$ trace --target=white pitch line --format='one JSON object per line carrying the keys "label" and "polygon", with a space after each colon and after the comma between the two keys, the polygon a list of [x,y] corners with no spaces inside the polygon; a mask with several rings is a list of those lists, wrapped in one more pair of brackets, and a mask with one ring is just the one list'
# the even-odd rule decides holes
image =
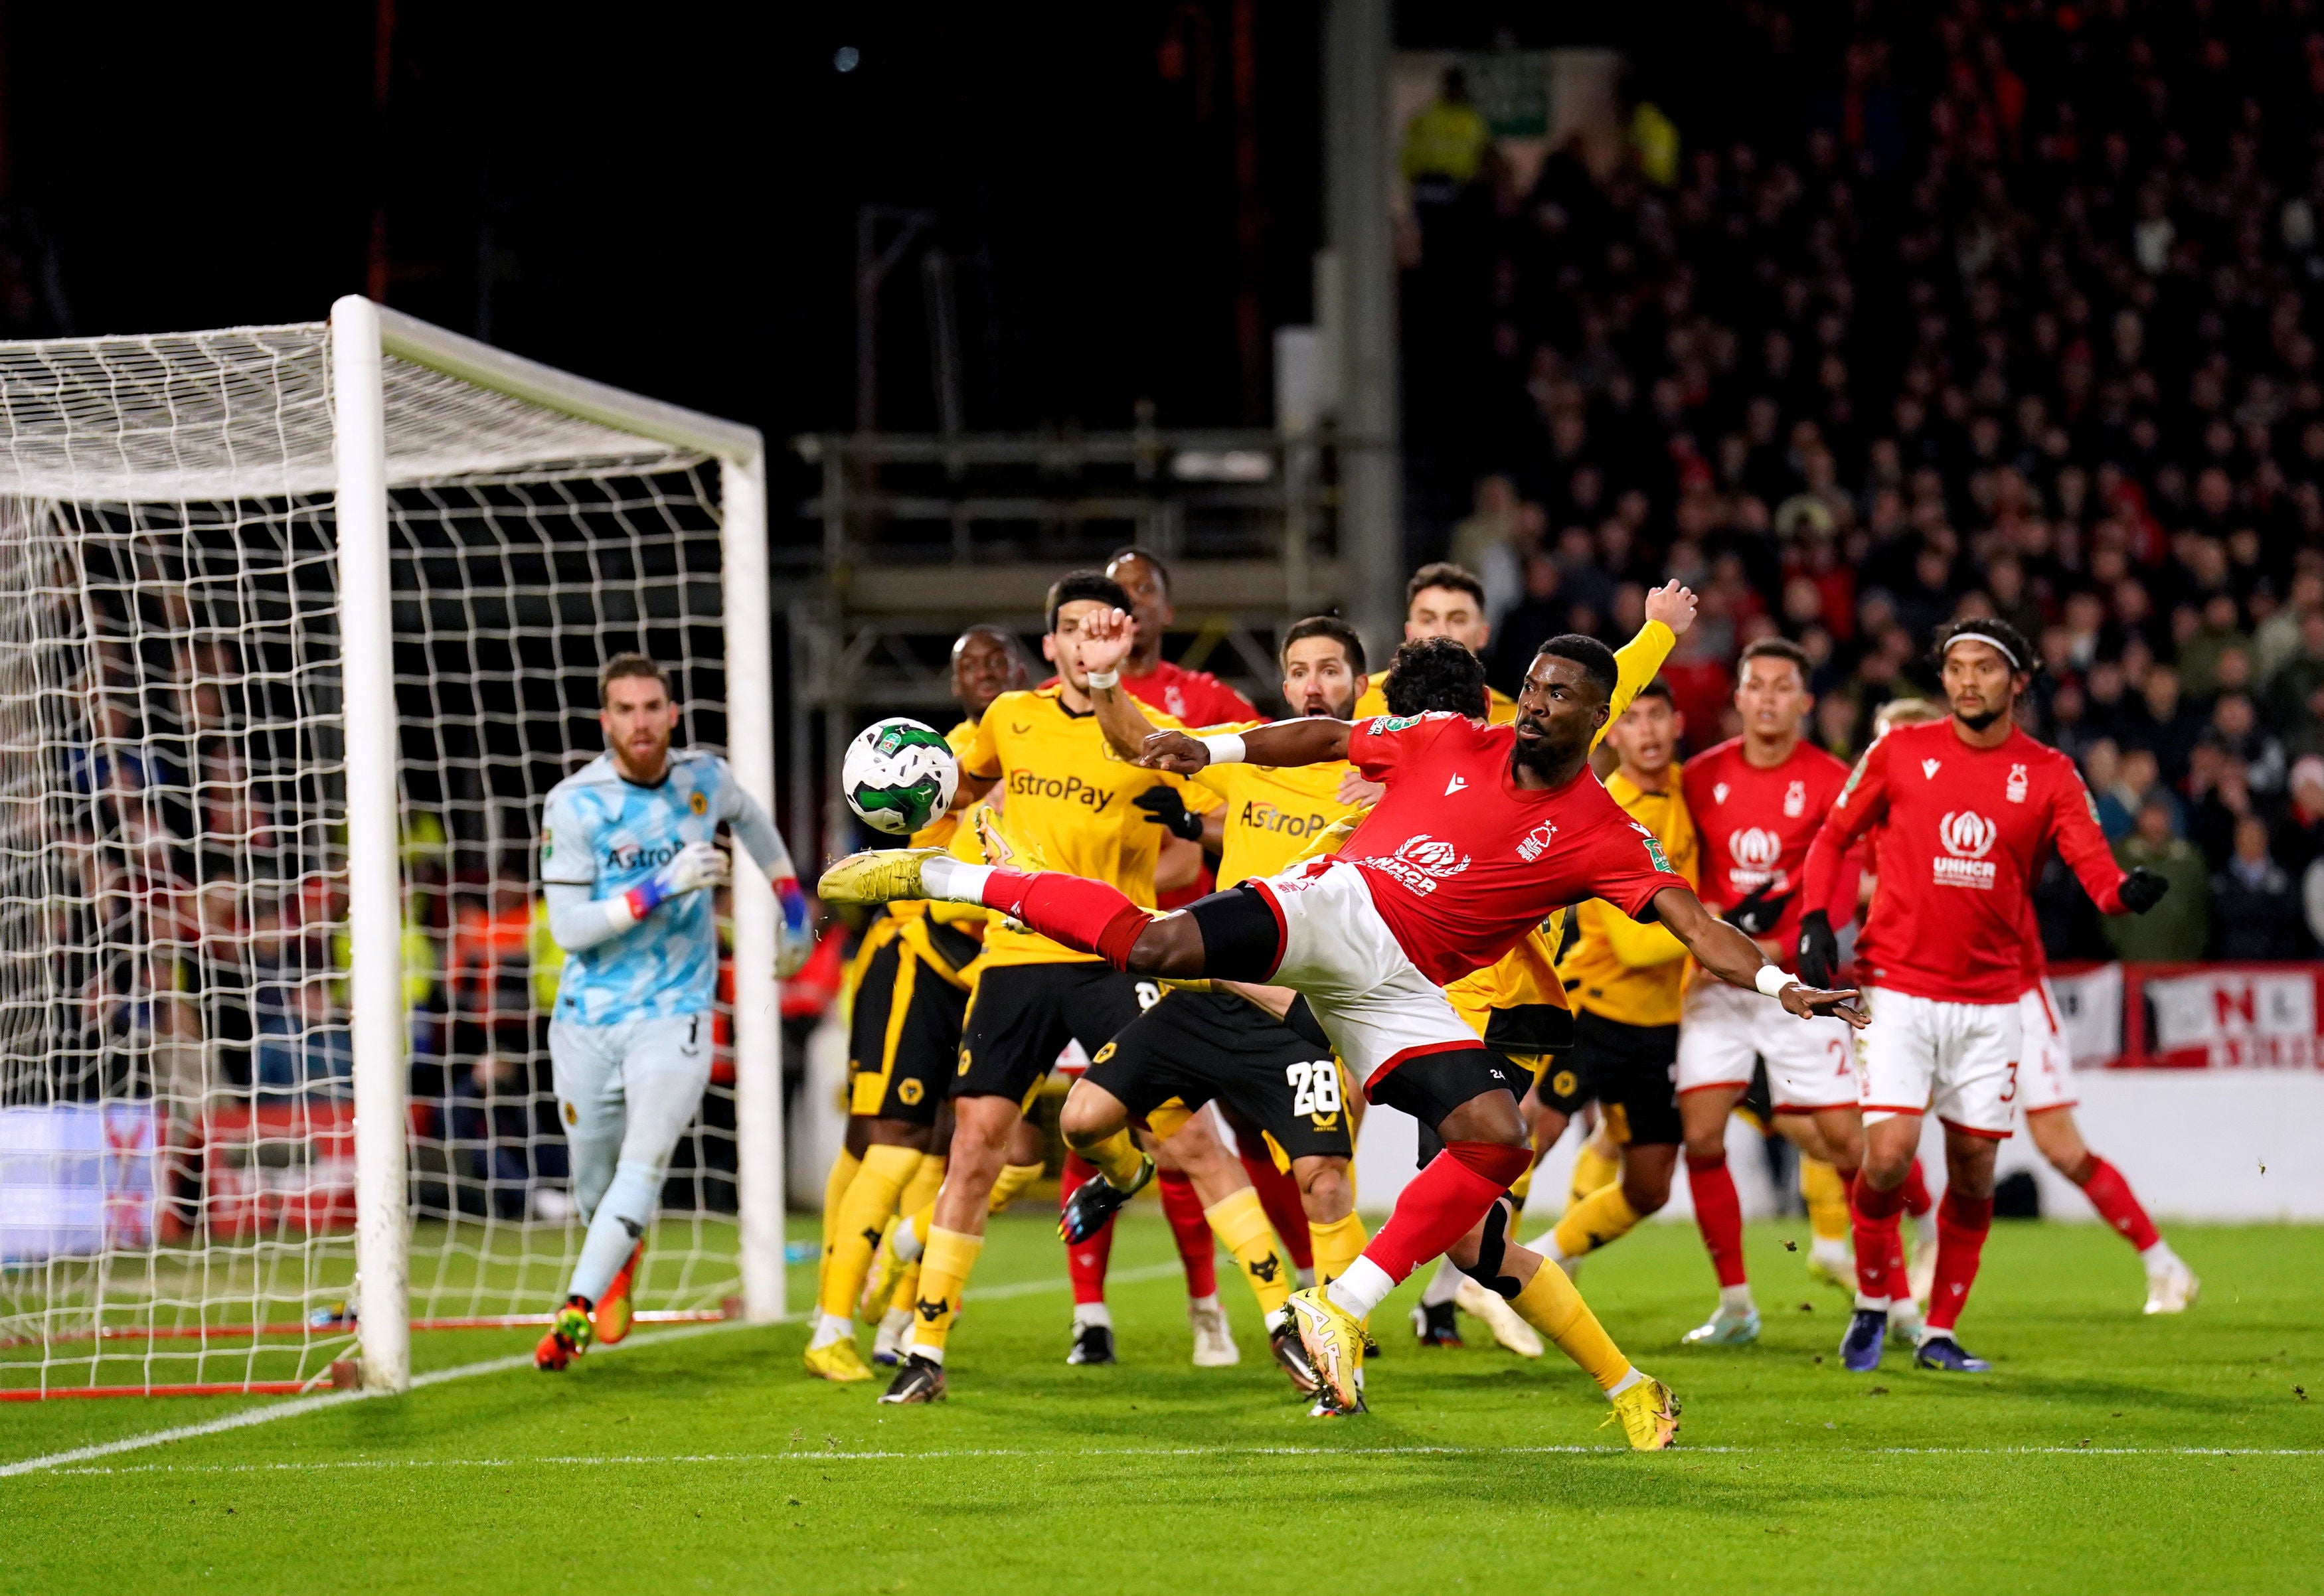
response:
{"label": "white pitch line", "polygon": [[[0,1478],[56,1469],[143,1448],[212,1435],[369,1398],[381,1394],[359,1389],[321,1393],[236,1411],[218,1418],[0,1464]],[[527,1367],[531,1363],[530,1353],[521,1353],[416,1374],[410,1382],[413,1389]],[[744,1321],[724,1321],[659,1332],[645,1331],[613,1347],[602,1348],[600,1356],[622,1348],[659,1344],[736,1327]],[[1063,1277],[1004,1283],[969,1293],[968,1302],[1027,1296],[1065,1288],[1071,1282]],[[1119,1284],[1139,1283],[1176,1274],[1182,1266],[1173,1262],[1114,1272],[1111,1279]],[[776,1323],[796,1323],[805,1315],[790,1314]]]}
{"label": "white pitch line", "polygon": [[[525,1466],[726,1466],[783,1462],[812,1463],[999,1459],[1067,1459],[1076,1461],[1190,1456],[1229,1456],[1329,1460],[1339,1464],[1370,1456],[1626,1455],[1628,1448],[1615,1445],[1546,1444],[1469,1447],[1439,1445],[1358,1446],[1341,1448],[1283,1446],[1215,1446],[1069,1449],[973,1448],[924,1451],[799,1451],[729,1454],[548,1455],[527,1458],[348,1460],[225,1464],[63,1467],[57,1471],[74,1475],[210,1474],[446,1469],[498,1469]],[[1814,1448],[1711,1446],[1674,1449],[1693,1455],[1978,1456],[1983,1457],[2123,1456],[2324,1457],[2324,1449],[2161,1447]]]}

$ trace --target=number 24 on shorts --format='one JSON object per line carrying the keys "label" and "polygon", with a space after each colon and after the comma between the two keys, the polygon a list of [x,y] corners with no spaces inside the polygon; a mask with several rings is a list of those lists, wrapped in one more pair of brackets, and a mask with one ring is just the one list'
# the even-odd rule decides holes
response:
{"label": "number 24 on shorts", "polygon": [[1342,1106],[1339,1072],[1333,1059],[1295,1062],[1286,1066],[1286,1079],[1294,1093],[1293,1112],[1311,1116],[1336,1114]]}

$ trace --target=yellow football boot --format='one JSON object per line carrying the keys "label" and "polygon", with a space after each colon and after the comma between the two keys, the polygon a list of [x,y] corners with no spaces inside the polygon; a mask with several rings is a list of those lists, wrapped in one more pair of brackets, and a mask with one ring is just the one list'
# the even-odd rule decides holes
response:
{"label": "yellow football boot", "polygon": [[642,1259],[643,1242],[640,1241],[592,1312],[591,1320],[595,1342],[608,1345],[618,1343],[630,1333],[635,1316],[632,1287],[634,1274]]}
{"label": "yellow football boot", "polygon": [[865,1363],[853,1337],[843,1337],[820,1348],[811,1347],[805,1352],[804,1361],[809,1372],[822,1379],[838,1383],[867,1382],[874,1378],[873,1370]]}
{"label": "yellow football boot", "polygon": [[946,850],[937,847],[867,851],[848,856],[827,868],[817,882],[816,894],[826,904],[877,904],[927,897],[920,882],[920,870],[924,861],[945,856]]}
{"label": "yellow football boot", "polygon": [[1680,1426],[1681,1404],[1668,1386],[1651,1377],[1646,1377],[1610,1399],[1613,1408],[1604,1424],[1621,1423],[1631,1448],[1640,1451],[1655,1451],[1672,1447]]}
{"label": "yellow football boot", "polygon": [[1361,1368],[1367,1342],[1362,1323],[1328,1298],[1324,1287],[1296,1291],[1288,1300],[1302,1342],[1320,1386],[1344,1412],[1362,1411]]}

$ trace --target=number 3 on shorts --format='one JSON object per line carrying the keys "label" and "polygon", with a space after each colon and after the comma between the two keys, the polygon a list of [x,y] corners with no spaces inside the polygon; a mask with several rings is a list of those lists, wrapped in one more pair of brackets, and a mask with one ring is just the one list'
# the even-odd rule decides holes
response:
{"label": "number 3 on shorts", "polygon": [[1340,1112],[1342,1104],[1338,1070],[1333,1061],[1296,1062],[1286,1066],[1286,1079],[1294,1093],[1293,1113],[1303,1115],[1332,1114]]}

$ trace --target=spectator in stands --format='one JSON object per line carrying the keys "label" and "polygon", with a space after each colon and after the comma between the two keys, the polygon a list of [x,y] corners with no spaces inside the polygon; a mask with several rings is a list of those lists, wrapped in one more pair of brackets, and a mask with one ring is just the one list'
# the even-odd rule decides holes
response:
{"label": "spectator in stands", "polygon": [[2172,807],[2163,793],[2152,793],[2138,811],[2135,831],[2114,845],[2115,856],[2127,869],[2143,867],[2164,877],[2171,885],[2163,905],[2144,916],[2110,916],[2103,920],[2104,932],[2118,957],[2131,960],[2186,962],[2201,959],[2207,948],[2209,925],[2209,876],[2200,852],[2173,833]]}
{"label": "spectator in stands", "polygon": [[1524,596],[1524,559],[1530,551],[1525,540],[1530,521],[1531,542],[1537,547],[1541,530],[1540,507],[1522,505],[1511,477],[1497,474],[1480,479],[1475,487],[1472,513],[1453,528],[1449,559],[1476,574],[1485,588],[1484,608],[1487,619],[1496,628]]}
{"label": "spectator in stands", "polygon": [[2110,738],[2099,738],[2091,743],[2083,755],[2082,768],[2100,826],[2110,842],[2119,840],[2134,829],[2136,794],[2126,795],[2121,780],[2120,755]]}
{"label": "spectator in stands", "polygon": [[2218,958],[2230,960],[2292,960],[2308,956],[2315,946],[2306,929],[2302,905],[2291,878],[2270,854],[2268,826],[2255,814],[2239,820],[2235,829],[2232,857],[2211,882],[2217,932],[2211,952]]}
{"label": "spectator in stands", "polygon": [[2294,763],[2289,778],[2290,800],[2272,834],[2273,854],[2296,881],[2302,879],[2310,864],[2324,853],[2324,757],[2310,755]]}

